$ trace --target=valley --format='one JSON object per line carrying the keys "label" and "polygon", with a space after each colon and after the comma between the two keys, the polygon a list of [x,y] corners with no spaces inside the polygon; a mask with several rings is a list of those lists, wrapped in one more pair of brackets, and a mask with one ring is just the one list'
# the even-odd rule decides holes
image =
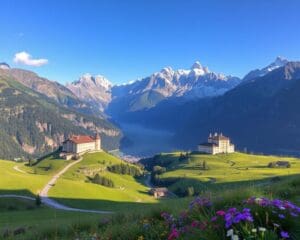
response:
{"label": "valley", "polygon": [[139,124],[129,123],[123,123],[119,125],[125,137],[124,142],[121,142],[120,147],[120,151],[124,154],[132,155],[138,158],[144,157],[151,156],[159,152],[165,152],[173,148],[170,142],[172,138],[173,134],[172,132],[155,129],[148,128],[145,126]]}

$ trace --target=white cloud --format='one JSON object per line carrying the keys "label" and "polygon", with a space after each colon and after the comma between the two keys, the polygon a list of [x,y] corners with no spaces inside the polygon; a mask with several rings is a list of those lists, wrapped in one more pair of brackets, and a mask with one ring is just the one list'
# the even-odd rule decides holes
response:
{"label": "white cloud", "polygon": [[22,64],[30,66],[34,66],[37,67],[42,66],[48,63],[48,60],[46,59],[33,59],[31,55],[28,53],[24,51],[22,52],[16,53],[14,57],[14,62],[18,64]]}

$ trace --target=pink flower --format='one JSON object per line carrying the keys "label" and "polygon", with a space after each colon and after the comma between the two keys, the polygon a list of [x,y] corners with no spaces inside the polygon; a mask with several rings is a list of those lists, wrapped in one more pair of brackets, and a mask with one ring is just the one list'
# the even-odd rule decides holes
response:
{"label": "pink flower", "polygon": [[225,211],[221,210],[220,210],[215,213],[219,216],[223,216],[227,213]]}
{"label": "pink flower", "polygon": [[197,222],[199,221],[193,221],[191,224],[192,227],[197,227],[199,223]]}
{"label": "pink flower", "polygon": [[169,236],[168,235],[168,240],[172,240],[178,238],[180,234],[179,235],[179,231],[175,228],[173,228]]}

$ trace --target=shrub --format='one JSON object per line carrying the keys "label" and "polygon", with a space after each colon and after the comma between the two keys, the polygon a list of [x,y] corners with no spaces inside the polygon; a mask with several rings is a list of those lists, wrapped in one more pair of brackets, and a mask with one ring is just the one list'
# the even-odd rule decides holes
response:
{"label": "shrub", "polygon": [[113,188],[115,186],[113,181],[111,179],[101,176],[98,174],[97,173],[91,181],[96,184],[98,184],[104,186]]}
{"label": "shrub", "polygon": [[153,168],[152,172],[155,174],[161,174],[166,172],[166,168],[164,167],[158,166],[160,165],[155,165]]}
{"label": "shrub", "polygon": [[142,175],[142,171],[137,167],[132,165],[126,164],[124,164],[120,163],[122,164],[117,164],[109,166],[106,168],[111,172],[120,174],[124,174],[133,176],[138,177]]}

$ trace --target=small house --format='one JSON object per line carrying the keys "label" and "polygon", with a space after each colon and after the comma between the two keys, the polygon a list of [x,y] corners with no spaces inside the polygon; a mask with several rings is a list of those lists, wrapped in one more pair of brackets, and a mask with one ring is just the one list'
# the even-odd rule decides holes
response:
{"label": "small house", "polygon": [[154,196],[155,198],[159,198],[164,197],[168,195],[168,189],[164,187],[160,188],[153,188],[150,190],[150,194]]}

